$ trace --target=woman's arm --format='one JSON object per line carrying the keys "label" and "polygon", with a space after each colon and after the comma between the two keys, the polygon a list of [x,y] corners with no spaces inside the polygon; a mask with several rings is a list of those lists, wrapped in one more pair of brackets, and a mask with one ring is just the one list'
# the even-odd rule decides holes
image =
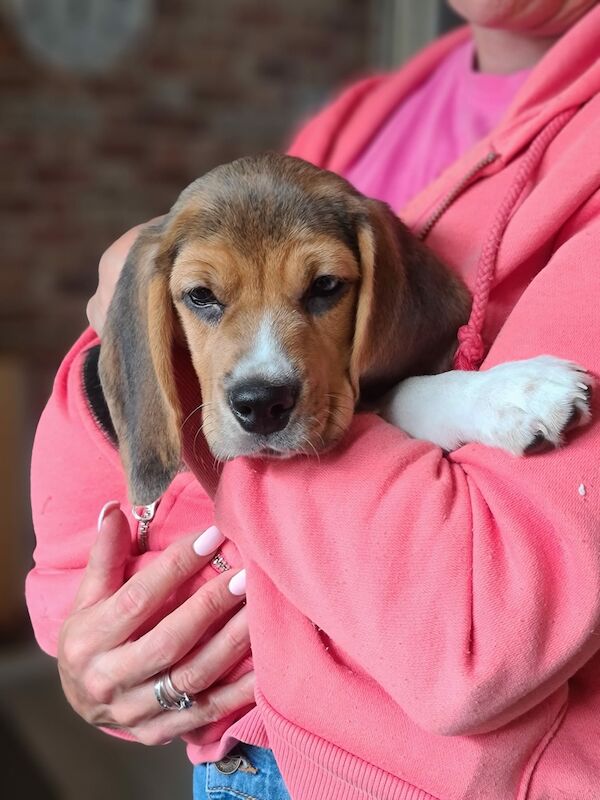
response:
{"label": "woman's arm", "polygon": [[[27,579],[26,590],[29,609],[35,633],[41,646],[55,656],[59,630],[72,605],[97,533],[96,524],[99,511],[108,500],[118,500],[123,508],[128,508],[127,488],[117,449],[94,418],[83,385],[83,372],[87,351],[99,341],[90,329],[79,338],[65,358],[57,374],[52,393],[38,425],[32,454],[31,483],[32,514],[36,535],[35,564]],[[150,531],[150,550],[161,550],[176,537],[204,529],[213,523],[213,504],[190,473],[180,474],[162,499]],[[131,553],[127,567],[128,575],[155,557],[156,551],[140,556],[137,546],[137,522],[130,515],[131,537]],[[204,577],[215,574],[209,566]]]}
{"label": "woman's arm", "polygon": [[[237,459],[224,467],[216,503],[218,524],[239,546],[246,562],[265,572],[283,595],[368,672],[419,725],[442,734],[469,734],[492,729],[527,711],[562,684],[600,647],[600,426],[596,423],[574,435],[567,446],[553,452],[521,459],[478,445],[466,446],[447,456],[429,443],[413,440],[374,416],[357,417],[343,446],[320,460],[300,458],[284,462]],[[600,274],[597,268],[600,222],[597,218],[562,245],[520,299],[492,348],[484,366],[545,353],[577,361],[598,375],[600,371]]]}
{"label": "woman's arm", "polygon": [[[138,554],[136,523],[122,514],[110,513],[97,533],[98,512],[110,498],[128,508],[126,485],[117,450],[93,417],[83,387],[82,373],[87,351],[98,342],[91,330],[81,337],[64,360],[37,431],[32,462],[32,508],[37,540],[35,564],[27,579],[27,601],[36,637],[44,650],[57,657],[67,699],[84,718],[101,726],[111,724],[110,733],[151,743],[189,733],[195,744],[215,744],[228,726],[253,703],[251,664],[246,658],[249,647],[245,609],[232,614],[239,601],[227,591],[228,575],[219,576],[211,564],[212,552],[201,559],[192,548],[192,540],[213,522],[213,505],[191,474],[180,474],[161,501],[149,535],[150,553]],[[152,674],[172,666],[176,686],[200,697],[192,710],[181,715],[162,714],[153,695]],[[227,543],[222,550],[232,566],[240,562],[234,547]]]}

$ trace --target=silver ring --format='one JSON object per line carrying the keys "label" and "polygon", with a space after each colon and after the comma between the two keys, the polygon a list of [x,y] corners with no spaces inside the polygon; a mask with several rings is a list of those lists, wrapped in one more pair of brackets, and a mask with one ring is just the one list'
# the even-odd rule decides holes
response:
{"label": "silver ring", "polygon": [[168,711],[173,709],[164,695],[164,672],[155,680],[154,687],[154,693],[157,701],[162,710]]}
{"label": "silver ring", "polygon": [[175,687],[172,681],[170,670],[165,673],[165,680],[168,692],[175,703],[177,704],[178,710],[185,710],[190,708],[194,702],[194,698],[186,692],[182,692]]}
{"label": "silver ring", "polygon": [[157,701],[162,710],[169,711],[176,710],[180,711],[189,709],[194,704],[194,698],[186,692],[182,692],[175,687],[171,679],[170,670],[166,670],[157,677],[154,683],[154,693]]}

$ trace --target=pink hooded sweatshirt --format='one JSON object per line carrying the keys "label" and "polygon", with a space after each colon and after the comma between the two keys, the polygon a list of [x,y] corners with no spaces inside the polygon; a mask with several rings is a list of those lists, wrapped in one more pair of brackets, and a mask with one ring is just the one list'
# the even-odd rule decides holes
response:
{"label": "pink hooded sweatshirt", "polygon": [[[283,462],[236,459],[224,467],[214,505],[190,473],[178,475],[141,540],[150,552],[131,557],[132,572],[178,536],[216,522],[230,539],[222,552],[231,563],[248,569],[248,604],[258,691],[254,710],[188,737],[192,761],[217,758],[237,739],[272,747],[293,800],[598,800],[600,792],[600,425],[595,421],[556,452],[521,459],[475,444],[446,454],[427,442],[413,440],[373,415],[357,415],[343,444],[319,461],[301,458]],[[402,210],[404,220],[466,280],[475,295],[471,320],[460,332],[457,365],[472,369],[546,353],[577,361],[600,374],[600,7],[596,7],[560,40],[533,71],[500,124]],[[96,384],[97,339],[88,331],[64,361],[38,431],[33,460],[33,514],[39,540],[26,591],[36,635],[43,648],[55,654],[59,627],[68,613],[93,541],[97,512],[107,499],[127,500],[124,479]],[[346,172],[401,101],[469,34],[462,29],[435,43],[397,73],[370,78],[353,87],[305,128],[290,151],[334,171]]]}

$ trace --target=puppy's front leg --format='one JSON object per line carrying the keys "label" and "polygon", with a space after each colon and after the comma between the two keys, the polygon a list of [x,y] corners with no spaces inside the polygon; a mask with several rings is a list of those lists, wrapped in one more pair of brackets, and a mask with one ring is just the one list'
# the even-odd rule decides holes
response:
{"label": "puppy's front leg", "polygon": [[516,455],[522,455],[528,450],[546,442],[554,446],[561,444],[563,434],[568,428],[588,422],[590,418],[590,398],[593,381],[590,375],[577,364],[549,356],[505,363],[481,372],[453,371],[436,375],[408,378],[386,395],[380,411],[384,419],[401,428],[413,437],[428,440],[449,451],[469,442],[477,442],[506,450]]}

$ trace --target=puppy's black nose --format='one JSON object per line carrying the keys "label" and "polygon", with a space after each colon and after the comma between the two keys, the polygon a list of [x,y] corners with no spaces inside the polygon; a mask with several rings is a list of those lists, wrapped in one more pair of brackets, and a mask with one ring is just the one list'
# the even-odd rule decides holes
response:
{"label": "puppy's black nose", "polygon": [[228,402],[234,415],[243,429],[249,432],[267,435],[284,429],[288,423],[291,412],[295,406],[299,392],[298,384],[274,385],[261,382],[252,382],[239,385],[230,389],[228,393]]}

